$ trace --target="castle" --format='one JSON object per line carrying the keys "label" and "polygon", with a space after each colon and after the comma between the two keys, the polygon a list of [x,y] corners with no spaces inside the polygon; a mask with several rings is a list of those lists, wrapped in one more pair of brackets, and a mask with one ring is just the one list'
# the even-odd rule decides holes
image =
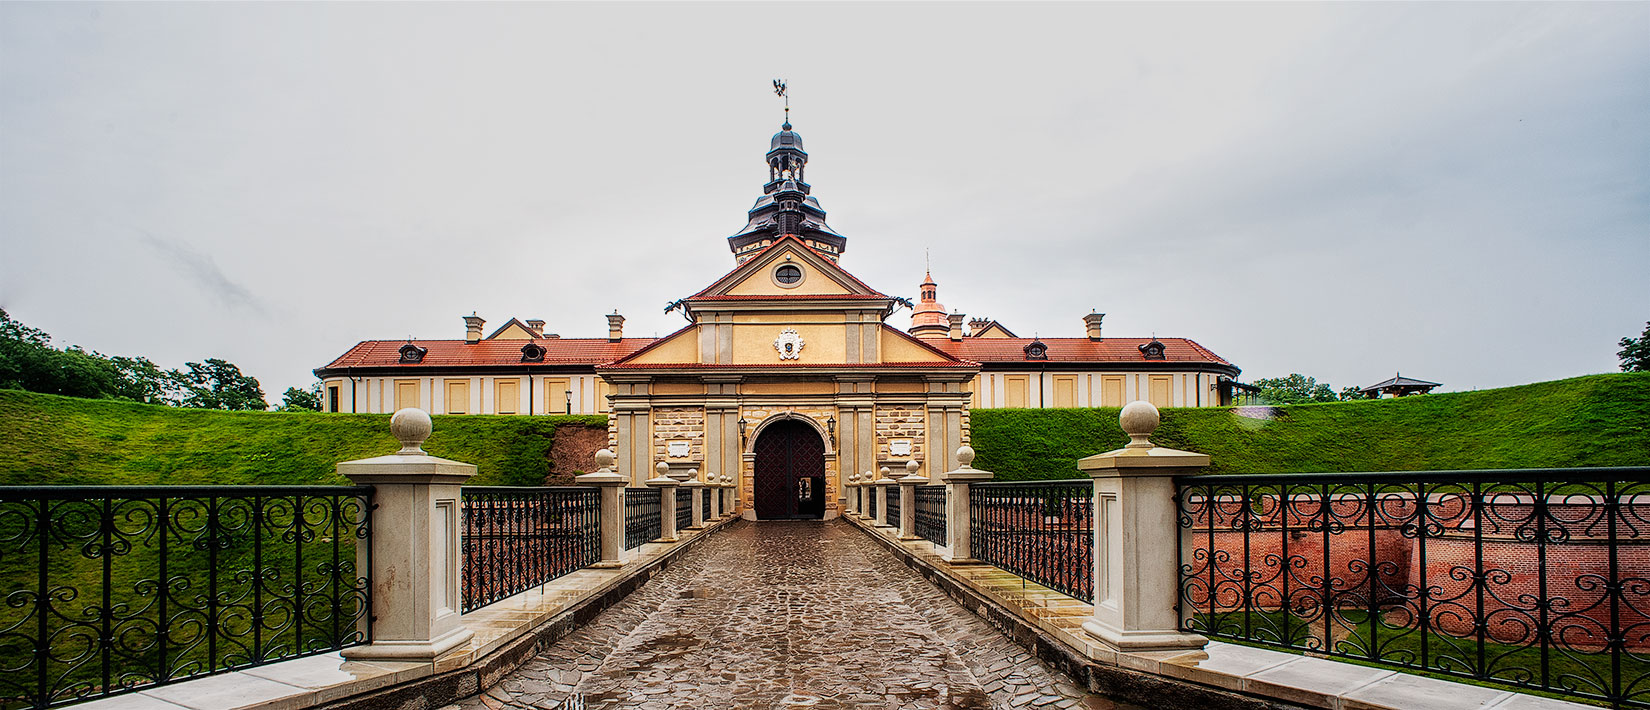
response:
{"label": "castle", "polygon": [[[1137,398],[1166,408],[1228,404],[1239,369],[1191,339],[1103,337],[1101,313],[1083,316],[1083,337],[1020,338],[1001,322],[944,311],[935,281],[926,273],[916,304],[881,292],[854,277],[841,264],[848,240],[831,229],[805,175],[808,153],[787,119],[765,155],[770,175],[743,228],[728,239],[735,267],[677,304],[690,324],[661,338],[624,338],[622,315],[610,314],[606,338],[564,338],[545,332],[545,321],[511,319],[484,337],[485,320],[468,315],[463,340],[364,340],[314,373],[323,381],[323,408],[335,412],[389,412],[413,406],[438,414],[606,414],[619,472],[639,486],[661,461],[672,468],[735,476],[746,515],[761,518],[826,517],[837,515],[843,477],[915,461],[924,477],[956,467],[956,449],[969,441],[969,410],[982,407],[1118,407]],[[886,322],[900,306],[913,306],[911,327],[903,330]]]}

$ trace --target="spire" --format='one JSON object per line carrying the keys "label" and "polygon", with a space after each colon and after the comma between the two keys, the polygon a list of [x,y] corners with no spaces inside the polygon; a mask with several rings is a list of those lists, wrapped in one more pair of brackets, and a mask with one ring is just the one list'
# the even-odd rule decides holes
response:
{"label": "spire", "polygon": [[950,326],[945,307],[937,301],[937,285],[932,278],[930,269],[925,268],[925,278],[920,287],[920,299],[912,314],[912,326],[908,329],[909,333],[920,338],[945,338],[949,336]]}
{"label": "spire", "polygon": [[741,263],[774,240],[785,235],[795,235],[822,255],[835,261],[845,249],[845,238],[835,233],[825,222],[826,213],[811,194],[811,187],[805,180],[805,170],[808,160],[801,137],[789,122],[788,89],[784,81],[776,79],[773,83],[775,93],[786,99],[785,118],[780,131],[772,136],[769,152],[765,156],[769,171],[769,179],[763,188],[763,194],[749,212],[747,225],[738,233],[728,238],[737,263]]}

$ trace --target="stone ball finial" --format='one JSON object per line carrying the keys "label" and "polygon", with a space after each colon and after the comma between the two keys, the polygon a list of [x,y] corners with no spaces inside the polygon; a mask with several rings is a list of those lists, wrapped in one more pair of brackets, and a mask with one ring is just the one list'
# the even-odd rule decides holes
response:
{"label": "stone ball finial", "polygon": [[655,466],[655,471],[659,477],[668,477],[670,467],[667,462],[660,461]]}
{"label": "stone ball finial", "polygon": [[971,446],[965,445],[957,449],[956,455],[960,468],[966,469],[971,468],[971,464],[977,454]]}
{"label": "stone ball finial", "polygon": [[908,461],[905,465],[908,477],[916,477],[920,468],[920,463],[915,459]]}
{"label": "stone ball finial", "polygon": [[611,450],[604,448],[597,451],[594,456],[595,462],[598,468],[604,470],[608,469],[616,462],[616,456]]}
{"label": "stone ball finial", "polygon": [[404,455],[428,455],[420,446],[433,432],[433,423],[429,414],[422,409],[414,408],[403,408],[394,413],[390,422],[391,433],[401,442],[402,448],[396,453]]}
{"label": "stone ball finial", "polygon": [[1125,448],[1152,448],[1153,444],[1149,441],[1149,437],[1160,424],[1160,414],[1157,408],[1149,402],[1137,400],[1129,403],[1122,410],[1119,416],[1120,425],[1124,432],[1130,436],[1130,441]]}
{"label": "stone ball finial", "polygon": [[883,479],[890,478],[891,471],[889,467],[885,466],[880,468],[880,474]]}
{"label": "stone ball finial", "polygon": [[669,475],[682,483],[688,480],[697,480],[698,476],[698,468],[690,468],[685,471],[679,471]]}
{"label": "stone ball finial", "polygon": [[847,479],[850,483],[857,482],[859,478],[859,474],[855,472],[850,472],[847,477]]}

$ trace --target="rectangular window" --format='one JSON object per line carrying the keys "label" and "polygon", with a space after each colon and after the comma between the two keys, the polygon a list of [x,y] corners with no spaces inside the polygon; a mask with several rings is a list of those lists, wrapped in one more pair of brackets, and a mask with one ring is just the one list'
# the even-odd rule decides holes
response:
{"label": "rectangular window", "polygon": [[1054,406],[1060,408],[1073,408],[1077,406],[1077,375],[1055,375],[1053,379],[1054,397]]}
{"label": "rectangular window", "polygon": [[599,412],[605,413],[609,411],[610,405],[608,397],[611,393],[611,387],[604,381],[596,381],[595,386],[596,401]]}
{"label": "rectangular window", "polygon": [[420,396],[420,384],[418,380],[396,380],[395,385],[395,407],[397,411],[407,408],[419,408],[421,403]]}
{"label": "rectangular window", "polygon": [[566,378],[548,378],[544,379],[545,386],[546,412],[553,414],[570,414],[569,408],[570,398],[570,381]]}
{"label": "rectangular window", "polygon": [[469,394],[469,379],[462,380],[447,380],[445,385],[446,413],[451,414],[468,414]]}
{"label": "rectangular window", "polygon": [[1026,408],[1028,399],[1028,376],[1022,375],[1010,375],[1004,377],[1005,406],[1009,408]]}
{"label": "rectangular window", "polygon": [[1149,383],[1150,402],[1157,407],[1167,407],[1172,406],[1172,376],[1166,375],[1151,375]]}
{"label": "rectangular window", "polygon": [[336,413],[340,411],[339,394],[339,386],[328,386],[329,412]]}
{"label": "rectangular window", "polygon": [[495,414],[515,414],[519,412],[520,388],[520,379],[500,379],[495,382]]}
{"label": "rectangular window", "polygon": [[1102,375],[1101,380],[1101,391],[1100,406],[1105,407],[1121,408],[1124,404],[1124,376]]}

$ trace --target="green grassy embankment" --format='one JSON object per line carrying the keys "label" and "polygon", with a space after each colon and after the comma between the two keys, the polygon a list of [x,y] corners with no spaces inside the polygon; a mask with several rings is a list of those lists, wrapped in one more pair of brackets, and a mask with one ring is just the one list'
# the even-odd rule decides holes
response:
{"label": "green grassy embankment", "polygon": [[[1154,444],[1211,455],[1210,473],[1260,473],[1427,470],[1650,465],[1650,372],[1589,376],[1499,389],[1393,399],[1273,407],[1164,409]],[[999,480],[1076,478],[1076,459],[1122,446],[1127,440],[1118,425],[1118,409],[973,410],[972,444],[979,454],[974,466],[995,472]]]}
{"label": "green grassy embankment", "polygon": [[[236,484],[346,484],[333,468],[337,462],[393,453],[399,446],[388,430],[389,415],[262,412],[229,412],[183,409],[110,400],[94,400],[0,390],[0,485],[93,484],[125,485]],[[424,447],[430,454],[478,465],[478,473],[471,485],[541,485],[548,471],[548,455],[557,427],[564,424],[605,426],[603,416],[505,416],[435,416],[434,432]]]}
{"label": "green grassy embankment", "polygon": [[[1165,409],[1155,444],[1210,454],[1214,473],[1361,471],[1635,465],[1650,464],[1650,374],[1609,374],[1491,390],[1383,400],[1274,407]],[[334,463],[393,452],[397,445],[388,432],[387,415],[204,411],[0,390],[0,485],[53,484],[271,484],[344,483],[333,471]],[[971,420],[977,467],[996,472],[1000,480],[1076,477],[1075,460],[1125,444],[1115,409],[974,410]],[[546,455],[559,425],[603,426],[603,416],[470,416],[435,416],[435,431],[425,448],[433,454],[479,465],[475,484],[539,485],[548,471]]]}

